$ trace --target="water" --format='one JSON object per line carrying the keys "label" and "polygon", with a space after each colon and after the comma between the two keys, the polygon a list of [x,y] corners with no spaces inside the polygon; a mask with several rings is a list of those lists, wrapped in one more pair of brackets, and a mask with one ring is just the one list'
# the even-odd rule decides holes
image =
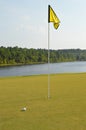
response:
{"label": "water", "polygon": [[61,73],[75,73],[86,72],[86,61],[82,62],[73,62],[57,63],[52,63],[49,65],[49,72],[48,70],[48,64],[31,65],[16,66],[8,67],[0,67],[0,77],[9,76],[17,76],[32,75],[47,74],[48,74],[48,71],[50,74]]}

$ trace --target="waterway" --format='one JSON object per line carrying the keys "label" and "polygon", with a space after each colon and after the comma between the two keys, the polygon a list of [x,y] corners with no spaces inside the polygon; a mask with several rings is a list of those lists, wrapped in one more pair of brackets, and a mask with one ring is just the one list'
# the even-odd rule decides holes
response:
{"label": "waterway", "polygon": [[30,65],[16,66],[0,67],[0,77],[13,76],[20,76],[35,75],[46,74],[51,73],[49,74],[68,73],[79,73],[86,72],[86,61],[82,62],[72,62],[56,63],[50,63],[48,67],[48,64],[44,64]]}

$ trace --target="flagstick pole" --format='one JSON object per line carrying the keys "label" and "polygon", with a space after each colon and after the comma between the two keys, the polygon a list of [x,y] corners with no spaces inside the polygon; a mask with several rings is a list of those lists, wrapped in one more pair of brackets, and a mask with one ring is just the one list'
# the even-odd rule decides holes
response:
{"label": "flagstick pole", "polygon": [[50,97],[50,23],[48,23],[48,100]]}

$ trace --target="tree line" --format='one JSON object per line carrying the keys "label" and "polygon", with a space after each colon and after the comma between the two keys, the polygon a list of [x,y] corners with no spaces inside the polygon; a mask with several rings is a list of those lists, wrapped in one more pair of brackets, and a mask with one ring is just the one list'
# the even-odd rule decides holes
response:
{"label": "tree line", "polygon": [[[48,61],[48,50],[46,49],[37,49],[29,48],[31,49],[16,47],[18,46],[14,47],[5,47],[1,46],[0,49],[0,65],[9,65],[24,64],[32,64],[43,63],[47,63]],[[63,49],[61,50],[50,50],[50,62],[52,63],[63,62],[78,61],[86,61],[86,50],[76,49]]]}

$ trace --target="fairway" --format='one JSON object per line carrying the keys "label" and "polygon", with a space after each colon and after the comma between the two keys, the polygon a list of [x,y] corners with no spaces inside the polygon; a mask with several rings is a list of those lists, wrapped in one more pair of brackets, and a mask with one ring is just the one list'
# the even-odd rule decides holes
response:
{"label": "fairway", "polygon": [[[0,130],[86,130],[86,73],[80,73],[75,74],[54,74],[50,76],[50,86],[51,98],[49,99],[47,98],[48,94],[48,76],[46,75],[31,76],[13,77],[0,78]],[[28,108],[27,109],[26,111],[22,111],[20,110],[24,107]]]}

